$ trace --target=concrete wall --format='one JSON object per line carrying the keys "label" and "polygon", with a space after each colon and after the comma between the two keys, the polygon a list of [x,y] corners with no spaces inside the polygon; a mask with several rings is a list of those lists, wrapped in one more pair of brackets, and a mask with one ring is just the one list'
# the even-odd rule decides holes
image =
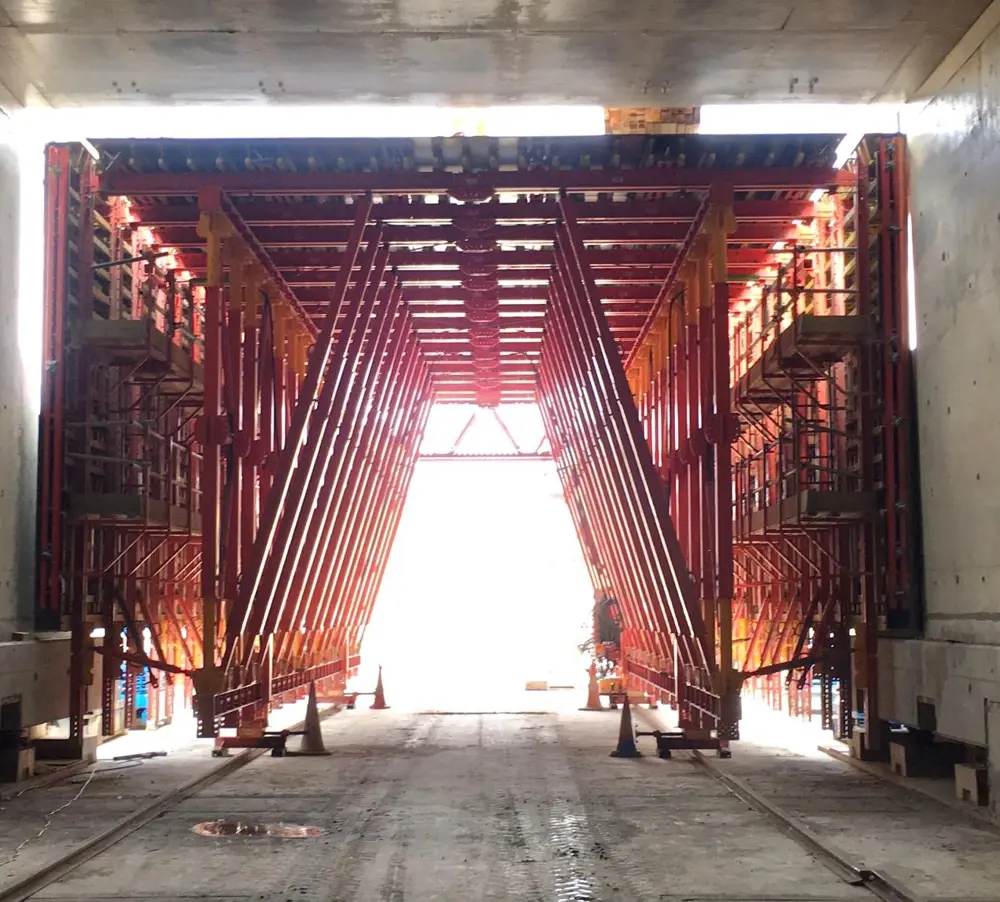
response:
{"label": "concrete wall", "polygon": [[[994,32],[933,102],[911,112],[908,124],[917,309],[916,363],[924,536],[924,569],[927,606],[925,640],[917,642],[884,642],[881,649],[883,715],[914,724],[918,695],[935,702],[940,733],[986,745],[986,702],[1000,699],[1000,342],[1000,32]],[[1000,736],[991,739],[1000,752]]]}
{"label": "concrete wall", "polygon": [[70,640],[64,637],[30,641],[0,643],[0,700],[5,702],[20,699],[22,724],[26,726],[54,721],[68,716],[68,678],[70,659]]}
{"label": "concrete wall", "polygon": [[[38,376],[27,369],[35,365],[34,356],[23,354],[25,336],[19,282],[21,177],[14,130],[10,121],[0,113],[0,387],[0,570],[0,642],[8,640],[14,630],[29,630],[33,627],[36,496],[38,447],[38,398],[33,395]],[[41,335],[36,335],[33,342],[40,343]]]}
{"label": "concrete wall", "polygon": [[[17,128],[17,122],[0,113],[0,701],[21,700],[22,721],[25,726],[59,719],[68,715],[69,640],[63,638],[10,642],[14,631],[29,632],[34,628],[39,390],[42,339],[40,327],[42,244],[42,180],[44,173],[41,142],[35,142],[36,159],[25,170],[24,133]],[[22,210],[26,174],[35,184],[31,211]],[[38,249],[27,261],[21,249]]]}

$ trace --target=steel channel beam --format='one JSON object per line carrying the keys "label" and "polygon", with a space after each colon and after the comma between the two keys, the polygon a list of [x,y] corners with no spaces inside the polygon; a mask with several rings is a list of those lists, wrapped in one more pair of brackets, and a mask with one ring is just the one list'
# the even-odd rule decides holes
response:
{"label": "steel channel beam", "polygon": [[456,197],[489,196],[499,193],[527,194],[569,192],[652,192],[682,189],[707,189],[714,185],[727,185],[738,191],[781,190],[850,187],[850,181],[840,169],[804,166],[732,169],[684,168],[545,170],[458,173],[408,171],[363,173],[313,172],[270,172],[264,182],[259,172],[188,172],[178,173],[107,171],[100,177],[100,190],[106,194],[144,197],[194,195],[203,187],[218,187],[230,194],[259,194],[265,189],[273,195],[361,195],[372,192],[388,195],[446,193]]}
{"label": "steel channel beam", "polygon": [[[617,399],[608,384],[613,378],[608,371],[613,363],[622,364],[608,355],[600,356],[594,335],[588,333],[582,309],[587,302],[586,298],[570,299],[569,263],[561,247],[557,255],[557,277],[563,291],[567,292],[566,301],[559,306],[566,316],[560,331],[575,337],[578,366],[591,368],[595,383],[590,388],[594,398],[594,423],[605,422],[606,430],[603,439],[607,460],[605,492],[623,506],[621,518],[611,521],[618,524],[623,543],[622,556],[636,568],[637,577],[632,587],[635,606],[650,605],[652,617],[644,628],[673,634],[675,643],[682,645],[685,663],[697,664],[696,636],[681,619],[681,613],[671,604],[671,596],[679,591],[668,586],[669,563],[663,560],[664,546],[656,547],[658,529],[650,523],[653,512],[649,503],[644,506],[635,463],[627,460],[629,448],[622,435],[625,430],[621,408],[622,398],[620,387]],[[603,395],[604,403],[597,399]]]}
{"label": "steel channel beam", "polygon": [[566,461],[570,453],[566,450],[560,437],[561,431],[556,418],[550,407],[552,403],[541,387],[542,376],[540,372],[538,406],[550,444],[553,458],[557,463],[556,471],[560,481],[584,560],[595,592],[603,588],[611,589],[602,575],[606,565],[588,520],[584,521],[582,513],[583,504],[571,479]]}
{"label": "steel channel beam", "polygon": [[[721,378],[728,391],[730,380],[729,370],[724,374],[715,372],[715,362],[712,352],[713,319],[711,305],[701,304],[698,313],[697,357],[699,362],[696,370],[698,379],[701,423],[708,424],[713,411],[713,398],[712,389],[715,378]],[[718,588],[716,584],[716,574],[712,567],[712,534],[713,524],[711,519],[714,509],[707,497],[709,489],[704,480],[699,479],[700,500],[702,507],[702,598],[718,597]],[[702,442],[702,458],[704,462],[706,448]],[[727,444],[727,452],[731,454],[730,448]]]}
{"label": "steel channel beam", "polygon": [[[253,556],[242,576],[239,594],[228,624],[224,670],[233,662],[239,636],[249,635],[250,618],[259,612],[255,602],[260,592],[263,573],[275,550],[284,551],[278,534],[280,517],[290,499],[292,489],[296,482],[300,493],[308,457],[315,458],[315,448],[303,448],[303,440],[311,420],[321,380],[327,372],[333,344],[336,314],[344,303],[350,280],[350,269],[346,269],[332,292],[329,312],[312,350],[279,463],[279,467],[267,496],[254,545]],[[357,259],[372,204],[370,196],[359,201],[357,219],[353,228],[346,256],[352,267]],[[296,502],[301,505],[301,494]]]}
{"label": "steel channel beam", "polygon": [[[315,623],[324,629],[328,629],[319,613],[322,600],[316,593],[316,582],[322,562],[326,560],[328,546],[340,517],[339,512],[346,496],[350,497],[358,461],[366,452],[366,438],[382,401],[376,393],[374,403],[369,403],[376,390],[380,373],[387,360],[392,360],[402,344],[402,331],[394,321],[398,319],[398,289],[393,293],[394,304],[391,316],[381,319],[380,328],[388,329],[392,336],[386,358],[381,351],[369,359],[373,367],[360,408],[362,415],[354,418],[349,425],[351,432],[340,474],[335,483],[335,488],[329,499],[329,509],[316,545],[316,551],[307,568],[301,569],[301,593],[310,600],[312,611],[311,615]],[[290,624],[283,624],[282,629],[292,628]]]}
{"label": "steel channel beam", "polygon": [[[69,274],[69,209],[70,155],[68,146],[50,146],[46,150],[44,261],[45,283],[43,314],[44,367],[42,373],[40,459],[38,609],[58,614],[60,610],[63,545],[62,539],[65,418],[67,281]],[[75,658],[80,659],[83,639],[73,641]],[[78,707],[76,699],[79,694],[74,686],[71,690],[71,705]]]}
{"label": "steel channel beam", "polygon": [[[349,664],[345,659],[336,659],[289,673],[271,677],[271,695],[275,695],[309,685],[312,682],[344,672]],[[236,688],[215,695],[215,709],[219,715],[229,714],[247,707],[261,703],[265,696],[261,682],[251,682]]]}
{"label": "steel channel beam", "polygon": [[[461,286],[466,277],[460,269],[437,268],[411,269],[400,272],[401,284],[409,288],[425,289],[429,286],[440,287],[450,290]],[[666,275],[666,267],[659,266],[655,268],[626,267],[602,270],[598,278],[599,283],[630,284],[660,286]],[[531,284],[544,286],[547,282],[548,266],[518,269],[496,269],[493,274],[502,288]],[[333,285],[338,271],[327,260],[319,267],[290,271],[286,278],[289,283],[296,286]],[[393,256],[404,252],[396,251]]]}
{"label": "steel channel beam", "polygon": [[322,489],[317,491],[317,518],[311,530],[313,540],[308,555],[296,564],[292,573],[289,595],[291,615],[281,617],[280,630],[296,629],[300,620],[305,620],[308,629],[325,628],[315,619],[316,609],[314,594],[304,592],[308,574],[312,572],[321,555],[323,537],[334,521],[347,484],[347,480],[363,431],[363,421],[373,393],[377,377],[399,308],[401,292],[392,278],[379,289],[378,315],[368,337],[366,348],[359,365],[354,389],[348,401],[331,451]]}
{"label": "steel channel beam", "polygon": [[732,606],[734,595],[733,542],[733,486],[731,433],[733,428],[732,420],[730,378],[729,295],[728,283],[716,280],[712,286],[712,346],[713,362],[714,420],[708,423],[714,427],[708,438],[715,445],[714,466],[715,560],[716,570],[714,587],[719,627],[719,664],[724,682],[722,686],[729,686],[732,666]]}
{"label": "steel channel beam", "polygon": [[[269,636],[288,603],[290,590],[299,559],[304,552],[308,555],[319,530],[311,528],[317,511],[313,502],[324,497],[323,480],[330,464],[332,445],[342,430],[352,387],[357,385],[356,364],[371,323],[371,316],[380,290],[381,276],[387,261],[387,249],[371,247],[364,257],[371,260],[371,279],[364,288],[360,286],[352,292],[350,307],[352,312],[351,327],[339,335],[333,358],[339,365],[331,363],[314,413],[317,435],[310,434],[306,442],[316,448],[316,458],[310,470],[304,470],[305,480],[301,495],[306,506],[290,533],[287,544],[291,554],[286,553],[278,581],[283,588],[282,603],[268,608],[258,629]],[[279,654],[278,667],[286,663]],[[297,635],[296,642],[302,641]]]}
{"label": "steel channel beam", "polygon": [[[222,411],[222,288],[210,285],[205,292],[203,395],[205,426],[202,447],[201,504],[202,526],[201,590],[203,604],[203,636],[205,669],[211,669],[215,662],[217,609],[219,597],[219,557],[220,543],[222,442],[219,434]],[[199,725],[199,735],[204,735],[207,719]]]}
{"label": "steel channel beam", "polygon": [[[253,632],[265,641],[269,638],[283,609],[290,602],[289,593],[301,561],[312,554],[322,523],[316,523],[317,515],[321,516],[325,485],[331,492],[336,478],[335,472],[325,481],[331,466],[337,471],[336,449],[346,430],[364,380],[364,345],[372,325],[372,314],[381,291],[382,277],[388,261],[388,248],[381,246],[375,253],[370,281],[362,295],[352,330],[343,335],[336,352],[341,365],[332,364],[313,415],[317,428],[308,432],[307,445],[313,448],[312,460],[301,466],[304,477],[300,499],[293,500],[285,513],[294,517],[288,531],[273,585],[275,590],[263,597],[267,599],[262,617]],[[248,664],[251,648],[244,651],[244,662]],[[324,397],[330,397],[329,404],[324,404]]]}
{"label": "steel channel beam", "polygon": [[405,395],[400,397],[397,413],[393,447],[380,470],[377,481],[372,479],[358,509],[365,512],[365,517],[356,517],[352,525],[353,539],[349,545],[351,553],[344,561],[339,573],[331,573],[327,596],[335,605],[331,618],[334,627],[356,636],[363,600],[359,575],[378,564],[373,552],[388,541],[394,511],[403,500],[400,493],[408,486],[406,469],[411,443],[418,428],[417,413],[428,386],[427,377],[418,362],[414,369]]}
{"label": "steel channel beam", "polygon": [[[573,328],[554,304],[551,342],[558,347],[560,341],[564,343],[561,354],[552,360],[556,375],[556,388],[551,392],[558,406],[561,402],[571,453],[577,457],[584,508],[593,522],[599,545],[604,549],[602,556],[613,570],[618,595],[624,608],[631,613],[631,620],[646,632],[655,629],[656,617],[646,601],[652,597],[652,587],[644,584],[645,574],[636,565],[644,550],[640,546],[628,547],[633,538],[628,526],[634,523],[634,517],[621,506],[620,488],[609,488],[616,485],[615,471],[609,461],[610,450],[606,432],[599,427],[606,417],[585,377],[590,362],[585,355],[567,360],[566,354],[580,354],[581,346],[577,343],[574,351],[570,351],[574,337]],[[554,277],[554,292],[565,292],[562,277],[557,272]],[[666,635],[668,631],[662,623],[657,634]],[[596,460],[597,470],[588,464]],[[577,376],[575,382],[570,376],[570,372]]]}
{"label": "steel channel beam", "polygon": [[[258,487],[259,469],[255,453],[259,427],[261,388],[259,373],[258,346],[261,331],[258,326],[259,317],[257,299],[246,298],[244,304],[242,404],[238,447],[233,450],[241,461],[241,510],[239,559],[241,572],[247,567],[253,552],[254,539],[261,491]],[[247,289],[248,293],[254,289],[251,284]]]}
{"label": "steel channel beam", "polygon": [[[637,565],[643,549],[632,546],[629,525],[634,523],[634,515],[622,505],[622,496],[608,457],[606,432],[601,429],[604,415],[586,378],[588,360],[569,349],[575,341],[572,329],[562,311],[563,301],[553,303],[550,324],[541,372],[543,392],[550,400],[566,440],[564,448],[568,452],[577,477],[584,509],[593,525],[603,561],[612,572],[616,595],[631,616],[632,622],[647,631],[658,626],[654,611],[647,606],[647,599],[652,597],[652,586],[644,582],[644,574]],[[560,277],[555,275],[553,287],[554,297],[563,291]],[[663,621],[658,631],[664,635],[670,632]],[[574,372],[579,376],[575,381],[569,375]]]}
{"label": "steel channel beam", "polygon": [[[559,377],[564,408],[569,421],[575,423],[576,433],[586,452],[587,461],[596,461],[597,467],[584,467],[581,485],[586,509],[596,515],[595,524],[606,547],[605,558],[616,567],[617,595],[626,611],[632,611],[631,622],[646,636],[660,637],[655,646],[646,648],[665,656],[669,650],[665,637],[679,634],[678,624],[664,619],[664,612],[652,602],[661,592],[652,580],[650,567],[640,563],[649,556],[638,530],[636,511],[627,492],[623,471],[615,456],[608,426],[608,413],[592,383],[583,377],[591,365],[591,359],[572,323],[559,306],[556,310],[554,334],[566,342],[562,360],[556,359],[556,368],[563,367]],[[554,289],[567,299],[564,277],[558,271],[554,277]],[[580,407],[579,399],[585,399],[586,409]]]}
{"label": "steel channel beam", "polygon": [[652,327],[654,322],[662,307],[669,299],[682,267],[686,262],[703,227],[711,205],[707,196],[702,202],[695,215],[653,305],[625,361],[625,370],[628,371],[634,361],[639,349]]}
{"label": "steel channel beam", "polygon": [[329,575],[336,563],[340,552],[339,543],[345,540],[343,525],[361,489],[360,480],[372,455],[378,461],[384,451],[383,441],[390,417],[398,367],[408,346],[412,355],[417,352],[405,313],[397,307],[392,337],[386,354],[378,360],[376,371],[373,375],[370,403],[363,423],[359,423],[345,475],[340,481],[331,512],[318,543],[318,553],[304,579],[302,591],[316,602],[316,621],[326,629],[333,627],[326,619],[327,614],[325,593],[318,590],[321,579]]}
{"label": "steel channel beam", "polygon": [[[670,246],[683,244],[688,231],[684,224],[664,223],[591,223],[580,225],[583,244],[616,244],[640,246]],[[260,226],[255,231],[257,239],[268,255],[275,249],[324,248],[345,248],[351,236],[350,227]],[[455,225],[388,225],[383,238],[394,248],[448,245],[459,247],[468,243],[471,233]],[[551,244],[556,238],[556,226],[549,224],[494,225],[487,231],[474,234],[476,238],[484,238],[499,245]],[[789,239],[790,226],[780,223],[757,223],[749,222],[740,223],[728,239],[729,244],[768,244]],[[161,245],[169,247],[199,247],[202,243],[193,225],[166,226],[156,230]]]}
{"label": "steel channel beam", "polygon": [[[547,301],[547,283],[534,286],[517,286],[501,285],[495,291],[483,292],[465,288],[460,285],[447,287],[414,285],[407,288],[406,297],[408,303],[414,305],[414,313],[422,305],[438,305],[451,301],[457,306],[486,297],[492,298],[502,305],[537,305],[544,306]],[[658,296],[651,286],[647,287],[615,284],[602,284],[597,287],[598,296],[605,301],[623,301],[646,308],[657,303]]]}
{"label": "steel channel beam", "polygon": [[[511,203],[489,202],[475,205],[388,200],[378,205],[378,218],[386,223],[406,222],[445,223],[475,221],[528,223],[558,221],[562,215],[557,201],[551,198],[546,200],[521,200]],[[240,234],[260,226],[350,226],[356,215],[352,204],[308,201],[291,204],[269,201],[231,201],[225,209],[229,217],[239,217]],[[667,196],[651,200],[591,201],[580,204],[580,222],[674,223],[691,221],[699,215],[698,198]],[[815,205],[809,199],[794,200],[756,200],[738,201],[733,209],[736,219],[754,222],[789,222],[809,217]],[[129,210],[144,226],[161,227],[197,222],[195,205],[156,204],[144,206],[133,205]]]}
{"label": "steel channel beam", "polygon": [[[237,234],[242,238],[254,259],[266,272],[274,288],[279,292],[289,305],[299,323],[312,335],[316,335],[316,329],[310,318],[304,314],[295,293],[287,283],[279,269],[275,265],[255,234],[244,219],[241,212],[224,191],[219,191],[218,208],[223,212]],[[206,192],[200,192],[198,208],[209,209],[205,204]],[[346,223],[349,228],[354,220],[350,218]]]}
{"label": "steel channel beam", "polygon": [[313,574],[309,591],[318,597],[318,621],[328,628],[337,630],[337,616],[330,613],[335,603],[333,594],[336,574],[341,566],[345,555],[353,554],[355,518],[374,529],[377,507],[369,507],[369,494],[374,486],[385,489],[384,469],[393,458],[398,407],[412,383],[413,374],[420,365],[415,339],[407,327],[404,318],[399,325],[401,343],[395,346],[392,357],[384,361],[375,401],[379,413],[368,418],[362,442],[363,452],[350,476],[349,489],[325,538],[321,565]]}
{"label": "steel channel beam", "polygon": [[410,332],[403,352],[386,373],[382,383],[385,411],[381,425],[361,473],[357,476],[355,493],[338,526],[338,543],[331,551],[324,579],[320,582],[320,593],[324,601],[324,618],[335,631],[354,624],[344,622],[350,600],[345,594],[351,590],[357,565],[363,557],[367,544],[374,541],[383,525],[385,514],[397,485],[397,469],[405,439],[409,413],[416,403],[423,365],[415,340]]}
{"label": "steel channel beam", "polygon": [[[501,281],[529,278],[524,273],[540,273],[545,280],[551,264],[551,251],[517,249],[476,252],[451,249],[440,251],[394,249],[390,263],[400,271],[403,282],[429,280],[432,273],[449,273],[442,278],[460,279],[460,269],[496,271]],[[633,270],[636,278],[646,275],[661,284],[678,254],[678,250],[668,245],[656,248],[626,247],[615,249],[588,248],[587,258],[598,280],[619,281]],[[279,270],[293,273],[308,270],[339,273],[346,265],[343,251],[287,249],[275,251],[270,257]],[[759,267],[777,265],[775,255],[766,249],[731,249],[727,262],[731,269],[755,271]],[[184,267],[195,273],[203,273],[208,265],[203,250],[186,247],[183,257]],[[359,271],[356,264],[351,272]],[[285,279],[291,283],[289,274]]]}
{"label": "steel channel beam", "polygon": [[640,524],[646,530],[666,594],[663,600],[675,606],[674,616],[683,627],[682,636],[693,641],[692,655],[685,663],[711,670],[714,666],[714,650],[706,648],[704,627],[692,593],[692,588],[661,488],[638,417],[618,351],[601,310],[576,229],[574,204],[564,197],[561,201],[565,218],[563,229],[564,240],[557,247],[557,258],[562,261],[564,271],[576,277],[568,281],[579,291],[579,304],[568,306],[597,366],[597,373],[604,383],[605,397],[617,400],[610,404],[611,420],[642,514]]}
{"label": "steel channel beam", "polygon": [[233,296],[242,292],[242,287],[230,282],[227,291],[228,316],[224,317],[223,334],[223,415],[229,435],[225,469],[226,478],[222,490],[220,537],[220,570],[221,596],[227,600],[236,596],[240,563],[240,535],[241,537],[244,470],[242,457],[237,452],[236,444],[242,431],[243,359],[242,297]]}
{"label": "steel channel beam", "polygon": [[372,550],[371,565],[367,569],[367,582],[359,595],[359,615],[355,618],[357,631],[353,638],[355,643],[359,644],[370,621],[372,610],[379,592],[404,509],[410,485],[414,474],[420,446],[433,403],[429,379],[425,379],[421,393],[422,399],[415,411],[409,432],[409,444],[402,472],[402,479],[396,491],[392,506],[387,516],[388,526],[382,533],[381,543]]}

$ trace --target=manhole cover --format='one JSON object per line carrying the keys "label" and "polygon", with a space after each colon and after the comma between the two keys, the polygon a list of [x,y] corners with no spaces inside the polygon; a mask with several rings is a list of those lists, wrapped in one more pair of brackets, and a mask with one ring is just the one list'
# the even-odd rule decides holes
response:
{"label": "manhole cover", "polygon": [[265,837],[288,838],[308,838],[322,835],[325,831],[320,827],[275,823],[260,823],[228,819],[219,819],[197,824],[192,829],[197,835],[212,837]]}

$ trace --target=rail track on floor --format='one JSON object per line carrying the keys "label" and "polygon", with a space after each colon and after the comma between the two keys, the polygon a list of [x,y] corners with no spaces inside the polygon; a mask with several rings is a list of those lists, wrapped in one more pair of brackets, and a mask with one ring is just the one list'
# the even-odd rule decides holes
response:
{"label": "rail track on floor", "polygon": [[884,902],[924,902],[920,897],[894,879],[873,869],[853,863],[847,855],[798,818],[784,810],[748,785],[746,781],[728,773],[700,752],[694,750],[691,757],[696,766],[726,787],[726,789],[753,809],[767,818],[780,830],[808,851],[818,861],[847,884],[864,889]]}
{"label": "rail track on floor", "polygon": [[[223,761],[209,772],[191,780],[159,796],[54,861],[0,889],[0,902],[24,902],[51,885],[58,882],[75,870],[103,853],[168,811],[267,754],[268,749],[247,749]],[[320,712],[321,721],[334,714],[340,709],[332,708]],[[293,731],[303,728],[303,722],[288,728]],[[78,775],[87,771],[74,768],[73,772]]]}

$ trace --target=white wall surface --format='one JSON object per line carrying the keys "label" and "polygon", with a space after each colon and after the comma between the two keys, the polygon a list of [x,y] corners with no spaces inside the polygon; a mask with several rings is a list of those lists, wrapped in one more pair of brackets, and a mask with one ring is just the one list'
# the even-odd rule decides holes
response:
{"label": "white wall surface", "polygon": [[935,701],[940,732],[963,740],[1000,747],[1000,737],[986,737],[986,702],[1000,699],[1000,32],[994,32],[932,103],[909,111],[905,126],[909,136],[917,331],[916,358],[926,604],[925,641],[881,643],[884,715],[914,724],[917,695]]}
{"label": "white wall surface", "polygon": [[[37,373],[28,371],[36,366],[37,355],[24,355],[24,304],[19,289],[19,273],[21,246],[21,167],[15,132],[9,120],[0,114],[0,641],[8,640],[13,630],[29,630],[33,626],[38,425]],[[40,348],[41,336],[36,331],[32,342]]]}

